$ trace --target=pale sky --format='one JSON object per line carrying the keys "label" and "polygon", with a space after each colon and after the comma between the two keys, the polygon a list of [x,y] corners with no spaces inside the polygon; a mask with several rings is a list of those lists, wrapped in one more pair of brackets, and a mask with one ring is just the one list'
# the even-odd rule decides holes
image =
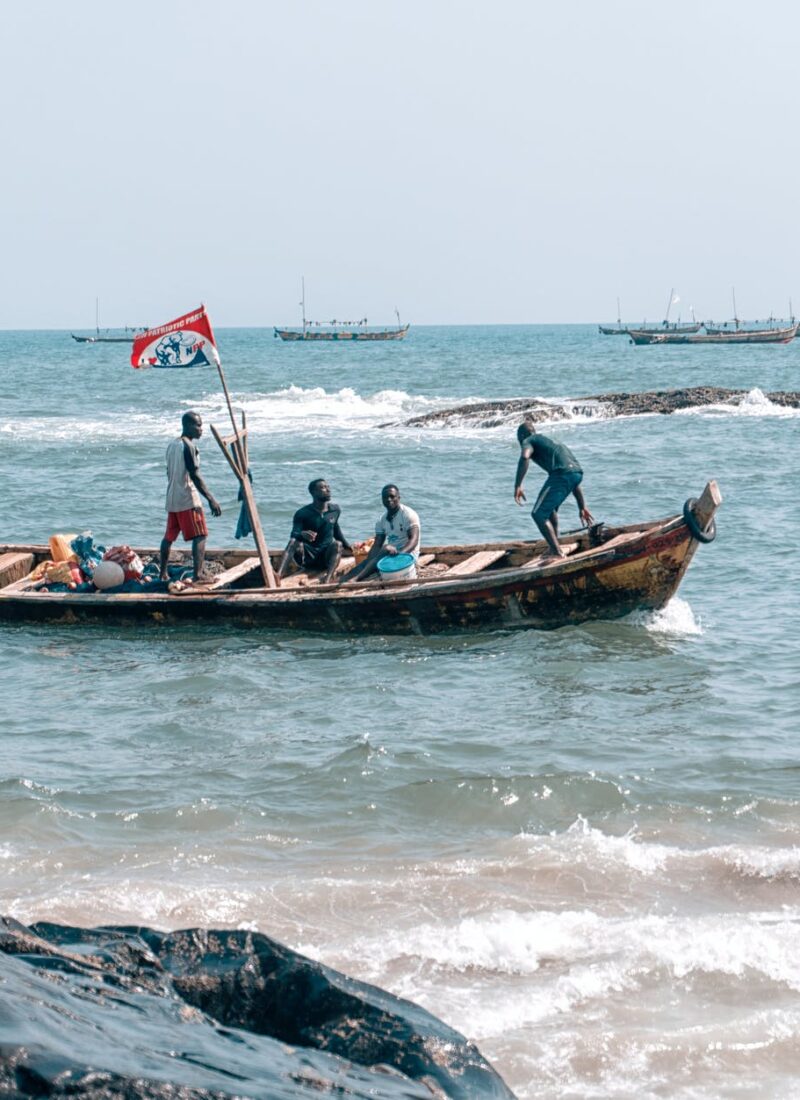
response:
{"label": "pale sky", "polygon": [[300,277],[305,275],[309,316],[394,321],[394,307],[413,324],[586,322],[614,318],[619,296],[624,319],[663,318],[671,286],[682,300],[671,315],[729,318],[733,286],[740,316],[786,315],[790,297],[800,307],[797,255],[798,135],[793,126],[800,69],[800,7],[789,2],[602,0],[447,2],[443,0],[139,0],[135,3],[83,0],[0,0],[1,145],[0,328],[92,328],[98,296],[102,325],[157,324],[205,302],[216,326],[298,323]]}

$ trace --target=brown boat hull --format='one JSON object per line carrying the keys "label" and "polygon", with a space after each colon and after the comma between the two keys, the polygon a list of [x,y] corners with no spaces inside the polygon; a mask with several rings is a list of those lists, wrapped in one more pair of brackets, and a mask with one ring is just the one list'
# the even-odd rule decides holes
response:
{"label": "brown boat hull", "polygon": [[656,333],[631,329],[628,334],[635,345],[698,345],[751,344],[787,344],[795,338],[799,325],[794,325],[787,328],[756,331],[710,331],[694,334]]}
{"label": "brown boat hull", "polygon": [[[578,537],[577,551],[566,559],[528,566],[516,564],[542,547],[537,543],[483,544],[479,547],[439,547],[428,552],[456,562],[479,550],[505,549],[512,566],[449,578],[447,574],[389,585],[325,585],[277,589],[249,588],[187,593],[180,595],[137,593],[45,593],[0,589],[0,621],[53,623],[65,625],[88,623],[170,625],[193,624],[359,636],[369,634],[431,635],[451,631],[479,632],[500,629],[548,629],[595,620],[620,618],[635,610],[653,610],[663,607],[675,593],[697,547],[695,534],[681,515],[651,524],[608,530],[604,544],[590,548],[587,534]],[[0,553],[35,551],[30,561],[46,555],[46,548],[0,546]],[[244,551],[218,552],[228,565],[247,556]]]}

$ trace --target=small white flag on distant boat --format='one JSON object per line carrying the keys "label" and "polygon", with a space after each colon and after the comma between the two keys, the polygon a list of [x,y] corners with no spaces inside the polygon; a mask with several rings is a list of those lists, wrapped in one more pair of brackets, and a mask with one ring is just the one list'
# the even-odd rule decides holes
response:
{"label": "small white flag on distant boat", "polygon": [[672,299],[672,304],[676,304],[680,301],[680,297],[676,295],[674,295]]}

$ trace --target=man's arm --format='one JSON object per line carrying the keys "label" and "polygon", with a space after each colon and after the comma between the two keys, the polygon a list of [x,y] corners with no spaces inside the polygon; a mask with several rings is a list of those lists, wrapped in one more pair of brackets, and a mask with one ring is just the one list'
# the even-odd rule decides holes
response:
{"label": "man's arm", "polygon": [[184,459],[187,471],[190,478],[200,494],[208,501],[211,511],[214,516],[219,516],[223,513],[221,507],[208,488],[204,480],[200,474],[195,462],[193,449],[184,442]]}
{"label": "man's arm", "polygon": [[578,507],[580,519],[588,526],[594,522],[594,518],[587,508],[584,496],[581,487],[577,486],[573,491]]}
{"label": "man's arm", "polygon": [[197,472],[190,474],[191,479],[200,493],[207,499],[211,511],[214,516],[219,516],[223,513],[221,507],[206,485],[201,475]]}
{"label": "man's arm", "polygon": [[384,532],[375,535],[373,544],[364,560],[360,563],[356,565],[342,578],[342,582],[346,581],[359,579],[362,575],[366,575],[371,572],[384,544],[386,536]]}
{"label": "man's arm", "polygon": [[285,574],[294,555],[296,548],[306,542],[313,543],[315,537],[314,532],[303,530],[303,524],[304,518],[302,509],[294,513],[290,535],[276,575],[276,579],[279,585],[281,579]]}
{"label": "man's arm", "polygon": [[412,553],[418,546],[420,535],[420,529],[418,525],[415,524],[410,526],[409,531],[409,537],[406,543],[403,547],[396,551],[398,553]]}
{"label": "man's arm", "polygon": [[521,504],[527,499],[522,487],[523,482],[530,464],[531,452],[530,448],[525,448],[521,453],[516,472],[514,496],[516,503]]}
{"label": "man's arm", "polygon": [[301,540],[291,537],[284,551],[276,577],[278,584],[283,577],[293,556],[295,548]]}
{"label": "man's arm", "polygon": [[337,520],[333,527],[333,531],[335,539],[342,544],[343,549],[349,552],[352,552],[352,547],[342,532],[338,520]]}

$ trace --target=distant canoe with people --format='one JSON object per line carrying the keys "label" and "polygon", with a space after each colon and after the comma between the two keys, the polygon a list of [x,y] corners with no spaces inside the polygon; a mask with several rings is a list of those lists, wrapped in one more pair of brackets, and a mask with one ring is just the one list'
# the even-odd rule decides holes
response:
{"label": "distant canoe with people", "polygon": [[345,320],[315,321],[309,320],[306,316],[305,288],[304,277],[301,281],[301,294],[302,322],[300,327],[274,327],[273,336],[291,342],[348,342],[359,341],[364,342],[398,340],[404,339],[410,327],[409,323],[402,325],[399,313],[396,308],[397,326],[369,327],[367,317],[353,321]]}
{"label": "distant canoe with people", "polygon": [[366,322],[340,322],[332,321],[328,323],[314,323],[308,322],[302,328],[288,329],[274,328],[274,335],[285,341],[374,341],[401,340],[407,335],[410,325],[387,328],[366,328]]}

